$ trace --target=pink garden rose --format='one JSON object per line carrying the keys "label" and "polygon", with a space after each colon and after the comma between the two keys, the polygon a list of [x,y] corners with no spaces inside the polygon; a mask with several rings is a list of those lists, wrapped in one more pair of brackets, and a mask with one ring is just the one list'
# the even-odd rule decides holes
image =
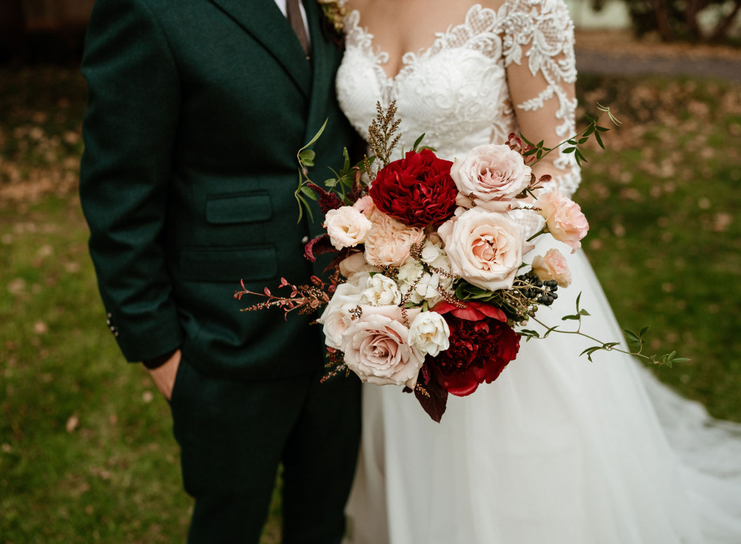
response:
{"label": "pink garden rose", "polygon": [[534,205],[540,209],[539,214],[545,219],[548,230],[555,239],[567,244],[572,248],[572,254],[581,247],[581,241],[586,235],[589,229],[588,221],[582,212],[580,206],[571,200],[563,193],[558,191],[540,195]]}
{"label": "pink garden rose", "polygon": [[[397,319],[383,314],[382,307],[373,309],[380,313],[373,313],[364,307],[362,316],[349,327],[342,337],[341,349],[344,353],[344,360],[348,367],[359,376],[362,381],[380,385],[406,385],[411,388],[415,387],[420,368],[424,362],[424,356],[419,349],[409,344],[409,329]],[[396,311],[400,309],[393,305],[389,310]]]}
{"label": "pink garden rose", "polygon": [[327,211],[324,225],[330,238],[332,245],[338,250],[349,247],[353,247],[364,242],[366,236],[372,225],[371,221],[362,213],[353,207],[349,206],[344,206],[337,209]]}
{"label": "pink garden rose", "polygon": [[571,284],[572,280],[572,276],[565,258],[557,249],[551,249],[546,252],[545,256],[536,256],[532,262],[532,269],[542,281],[556,280],[559,286],[565,288]]}
{"label": "pink garden rose", "polygon": [[[489,211],[507,211],[513,207],[512,200],[528,186],[531,178],[531,168],[525,164],[522,156],[505,145],[488,144],[476,147],[463,159],[456,159],[451,170],[451,175],[459,191],[457,202],[459,206],[470,208],[472,204],[483,207]],[[473,195],[474,203],[470,202]]]}
{"label": "pink garden rose", "polygon": [[353,209],[354,208],[362,213],[370,219],[375,211],[376,211],[376,207],[372,199],[369,195],[367,195],[357,200],[353,205]]}
{"label": "pink garden rose", "polygon": [[377,210],[371,216],[372,226],[365,237],[365,255],[367,262],[372,265],[381,267],[385,266],[398,267],[408,258],[411,246],[424,240],[424,231],[418,228],[409,227]]}
{"label": "pink garden rose", "polygon": [[511,288],[518,268],[522,262],[522,256],[532,247],[525,240],[525,228],[502,213],[489,212],[482,208],[478,207],[466,211],[458,210],[455,217],[442,225],[437,231],[445,243],[445,250],[451,263],[452,273],[461,277],[473,285],[489,290]]}

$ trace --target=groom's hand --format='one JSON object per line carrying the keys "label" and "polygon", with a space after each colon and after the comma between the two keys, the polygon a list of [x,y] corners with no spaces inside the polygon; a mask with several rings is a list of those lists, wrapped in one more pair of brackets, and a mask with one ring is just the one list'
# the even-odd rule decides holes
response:
{"label": "groom's hand", "polygon": [[157,387],[169,402],[171,398],[176,376],[181,360],[181,351],[178,349],[165,363],[157,368],[149,370],[151,376]]}

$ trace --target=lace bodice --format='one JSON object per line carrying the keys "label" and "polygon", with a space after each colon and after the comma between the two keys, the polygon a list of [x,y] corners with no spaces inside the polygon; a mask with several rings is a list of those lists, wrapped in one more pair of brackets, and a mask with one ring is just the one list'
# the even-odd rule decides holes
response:
{"label": "lace bodice", "polygon": [[[471,7],[464,22],[438,34],[432,46],[417,53],[409,52],[403,56],[403,68],[394,78],[388,77],[381,66],[389,61],[388,54],[373,46],[373,35],[360,26],[360,12],[352,11],[346,19],[346,51],[337,76],[337,93],[341,107],[360,134],[367,138],[367,129],[376,113],[376,102],[380,101],[384,107],[396,99],[401,125],[402,138],[396,154],[401,154],[401,148],[410,149],[418,136],[425,132],[424,144],[435,148],[439,155],[450,160],[463,156],[473,147],[491,142],[504,143],[511,132],[518,132],[524,116],[537,116],[538,134],[525,134],[529,139],[554,144],[574,134],[575,99],[567,91],[576,78],[573,48],[573,25],[563,0],[506,0],[497,11],[476,5]],[[546,190],[560,189],[569,194],[575,191],[581,179],[572,155],[561,155],[554,162],[554,179]],[[512,107],[513,97],[524,94],[526,99]],[[526,69],[529,75],[523,80],[522,74]]]}

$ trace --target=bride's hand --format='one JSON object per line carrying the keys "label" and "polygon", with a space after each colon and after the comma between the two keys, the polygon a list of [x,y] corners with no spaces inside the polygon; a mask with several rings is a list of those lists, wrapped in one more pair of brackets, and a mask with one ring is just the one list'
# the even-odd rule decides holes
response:
{"label": "bride's hand", "polygon": [[176,376],[181,360],[181,351],[177,350],[173,354],[163,365],[155,369],[149,370],[151,376],[157,387],[169,402],[171,398]]}

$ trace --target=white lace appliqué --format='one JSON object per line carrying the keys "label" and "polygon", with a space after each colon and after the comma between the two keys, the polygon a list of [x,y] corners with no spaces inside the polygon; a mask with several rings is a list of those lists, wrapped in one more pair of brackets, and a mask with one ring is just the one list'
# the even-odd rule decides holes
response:
{"label": "white lace appliqu\u00e9", "polygon": [[[346,19],[346,51],[337,78],[338,99],[346,115],[360,133],[367,136],[367,127],[375,116],[376,100],[385,105],[396,99],[401,124],[403,148],[409,149],[420,134],[425,133],[425,144],[435,148],[440,156],[450,159],[464,155],[473,147],[491,142],[504,143],[511,132],[517,132],[517,115],[535,114],[549,100],[558,100],[556,119],[542,121],[548,124],[543,130],[554,131],[560,141],[574,134],[576,100],[570,99],[563,85],[575,82],[576,74],[573,47],[573,25],[563,0],[508,0],[496,11],[475,5],[470,8],[464,22],[438,34],[431,48],[404,54],[402,70],[395,77],[389,77],[382,68],[389,60],[388,54],[373,46],[373,35],[360,26],[360,13],[354,10]],[[507,84],[507,70],[513,65],[521,66],[525,59],[530,72],[539,84],[537,94],[513,108]],[[559,189],[571,195],[578,186],[581,177],[572,155],[560,155],[553,164],[562,174],[556,176],[545,190]]]}

